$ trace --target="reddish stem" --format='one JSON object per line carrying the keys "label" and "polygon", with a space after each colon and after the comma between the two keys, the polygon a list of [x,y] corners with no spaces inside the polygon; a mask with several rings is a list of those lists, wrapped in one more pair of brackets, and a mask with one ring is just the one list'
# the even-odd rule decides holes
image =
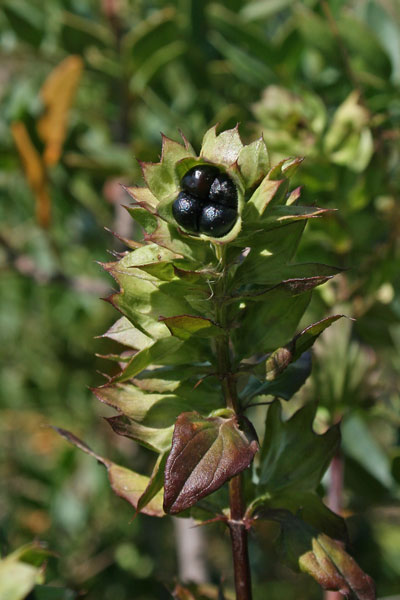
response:
{"label": "reddish stem", "polygon": [[229,491],[230,495],[230,519],[228,523],[230,531],[232,549],[236,595],[236,600],[251,600],[252,596],[251,583],[251,576],[248,552],[248,533],[243,520],[245,509],[242,494],[242,478],[240,473],[230,481]]}
{"label": "reddish stem", "polygon": [[[342,508],[343,480],[343,459],[339,449],[331,461],[329,473],[330,478],[329,480],[328,501],[328,505],[331,510],[337,514],[341,514]],[[324,595],[324,600],[340,600],[344,598],[339,592],[333,591],[326,591]]]}
{"label": "reddish stem", "polygon": [[[248,552],[248,533],[243,519],[246,511],[242,491],[242,474],[240,473],[229,481],[230,518],[228,522],[231,538],[236,596],[236,600],[252,600],[251,577]],[[239,404],[235,374],[232,370],[232,361],[230,353],[230,343],[227,322],[226,308],[223,303],[225,292],[226,276],[225,247],[217,248],[217,255],[220,259],[222,270],[220,279],[217,283],[215,291],[216,309],[216,319],[219,325],[226,330],[226,334],[216,339],[216,352],[219,377],[226,405],[237,413],[239,412]]]}

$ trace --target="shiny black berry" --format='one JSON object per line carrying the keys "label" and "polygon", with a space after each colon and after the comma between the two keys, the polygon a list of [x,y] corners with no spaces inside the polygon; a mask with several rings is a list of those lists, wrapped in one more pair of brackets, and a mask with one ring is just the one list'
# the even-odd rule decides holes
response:
{"label": "shiny black berry", "polygon": [[199,165],[190,169],[184,176],[181,181],[181,189],[186,192],[199,198],[206,201],[208,197],[212,183],[220,173],[219,169],[217,167],[210,165]]}
{"label": "shiny black berry", "polygon": [[207,235],[215,237],[221,237],[228,233],[236,222],[237,214],[236,210],[225,206],[223,206],[210,204],[203,207],[199,222],[199,231]]}
{"label": "shiny black berry", "polygon": [[181,191],[172,206],[173,215],[178,224],[186,230],[192,233],[201,233],[215,237],[222,237],[231,230],[237,219],[237,209],[238,203],[236,186],[230,177],[216,166],[203,164],[193,167],[185,174],[180,183]]}
{"label": "shiny black berry", "polygon": [[187,230],[193,233],[197,233],[199,230],[198,224],[201,211],[201,207],[199,200],[184,192],[180,192],[173,204],[172,209],[173,215],[178,224],[185,228]]}
{"label": "shiny black berry", "polygon": [[227,175],[221,172],[214,180],[210,188],[209,197],[209,201],[216,204],[237,210],[237,192],[236,187],[231,178]]}

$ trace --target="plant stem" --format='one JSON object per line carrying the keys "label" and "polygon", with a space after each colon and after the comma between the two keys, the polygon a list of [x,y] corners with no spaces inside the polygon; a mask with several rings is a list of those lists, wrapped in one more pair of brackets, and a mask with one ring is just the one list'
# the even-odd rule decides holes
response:
{"label": "plant stem", "polygon": [[[240,473],[229,481],[230,518],[228,524],[230,532],[233,560],[236,600],[251,600],[252,596],[251,585],[251,577],[248,550],[248,533],[243,519],[246,509],[243,498],[242,489],[242,474]],[[216,318],[219,325],[227,332],[216,340],[216,352],[219,377],[226,405],[238,414],[240,409],[238,400],[236,379],[231,359],[226,307],[223,300],[226,292],[227,274],[225,247],[217,247],[217,255],[220,260],[221,268],[221,275],[215,286]]]}
{"label": "plant stem", "polygon": [[236,595],[237,600],[251,600],[252,596],[251,585],[251,576],[248,552],[248,532],[242,520],[245,510],[242,493],[242,475],[240,474],[231,480],[229,486],[230,508],[230,519],[228,523],[230,531],[232,549]]}

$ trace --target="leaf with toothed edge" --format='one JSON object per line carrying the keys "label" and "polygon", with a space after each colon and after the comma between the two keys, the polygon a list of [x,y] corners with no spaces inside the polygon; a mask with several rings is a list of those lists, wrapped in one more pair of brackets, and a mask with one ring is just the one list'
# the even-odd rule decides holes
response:
{"label": "leaf with toothed edge", "polygon": [[131,420],[141,423],[146,426],[156,428],[166,428],[174,425],[177,418],[182,412],[189,411],[195,403],[201,412],[207,414],[220,405],[219,396],[209,390],[206,394],[202,394],[201,390],[193,389],[186,397],[176,395],[172,393],[150,393],[131,383],[120,383],[115,385],[106,385],[92,389],[97,398],[102,402],[114,408]]}
{"label": "leaf with toothed edge", "polygon": [[150,346],[144,348],[132,357],[122,372],[113,378],[113,382],[124,382],[136,376],[148,366],[153,363],[157,364],[161,360],[167,355],[178,350],[182,342],[176,338],[170,336],[156,341]]}
{"label": "leaf with toothed edge", "polygon": [[[94,452],[90,447],[70,432],[64,429],[53,427],[53,429],[69,442],[94,458],[106,467],[110,483],[113,490],[116,494],[126,500],[136,509],[140,498],[149,486],[150,478],[118,465]],[[162,493],[160,490],[147,504],[141,511],[145,514],[152,516],[161,517],[165,514],[162,507]]]}
{"label": "leaf with toothed edge", "polygon": [[126,207],[126,209],[134,220],[140,225],[147,234],[151,234],[156,230],[158,223],[157,217],[146,209],[141,206],[134,206],[130,207]]}
{"label": "leaf with toothed edge", "polygon": [[257,441],[239,428],[237,417],[233,414],[229,417],[215,417],[203,418],[197,411],[181,413],[176,422],[172,443],[172,448],[167,460],[165,471],[164,504],[164,510],[172,514],[177,513],[192,506],[199,500],[219,488],[229,479],[248,467],[258,449]]}
{"label": "leaf with toothed edge", "polygon": [[157,199],[147,187],[123,186],[123,188],[136,203],[150,212],[154,213],[157,207],[159,201]]}
{"label": "leaf with toothed edge", "polygon": [[108,338],[126,346],[128,346],[137,350],[141,350],[152,345],[153,341],[150,337],[141,332],[140,330],[133,326],[131,322],[126,317],[122,317],[112,325],[101,337]]}
{"label": "leaf with toothed edge", "polygon": [[232,165],[237,161],[243,146],[238,130],[238,125],[233,129],[227,130],[217,135],[216,130],[216,126],[214,126],[205,133],[202,143],[202,147],[200,156],[206,160],[218,164],[223,164],[228,167]]}

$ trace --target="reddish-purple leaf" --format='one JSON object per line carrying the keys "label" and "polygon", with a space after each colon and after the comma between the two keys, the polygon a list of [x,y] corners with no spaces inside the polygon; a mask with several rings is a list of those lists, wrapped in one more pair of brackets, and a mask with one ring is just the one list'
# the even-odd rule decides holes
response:
{"label": "reddish-purple leaf", "polygon": [[174,514],[188,508],[223,485],[226,481],[248,467],[258,449],[258,444],[254,437],[240,429],[236,416],[204,418],[196,411],[183,413],[177,419],[174,431],[171,450],[166,465],[165,472],[164,511]]}

